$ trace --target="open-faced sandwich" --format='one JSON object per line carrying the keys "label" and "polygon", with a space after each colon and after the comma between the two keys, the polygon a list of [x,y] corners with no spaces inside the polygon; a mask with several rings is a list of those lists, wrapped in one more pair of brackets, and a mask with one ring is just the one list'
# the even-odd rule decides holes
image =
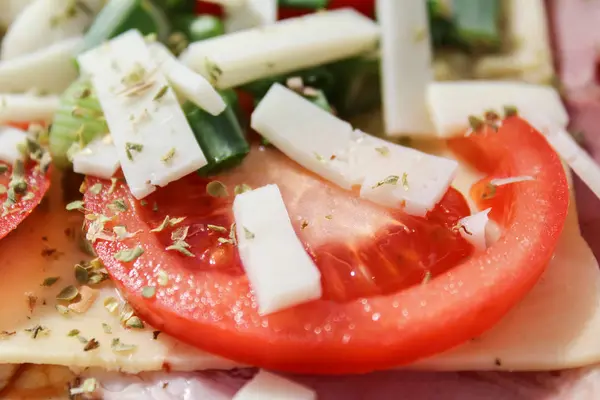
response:
{"label": "open-faced sandwich", "polygon": [[[600,7],[584,0],[526,0],[359,0],[225,0],[206,2],[167,0],[37,0],[0,2],[0,22],[6,30],[0,50],[0,322],[0,397],[10,399],[85,398],[124,399],[546,399],[600,399],[600,272],[592,247],[598,251],[600,168],[581,146],[583,137],[566,130],[585,127],[592,152],[600,132],[593,120],[600,113],[593,47],[599,43],[590,31]],[[564,86],[559,86],[555,64],[564,70]]]}

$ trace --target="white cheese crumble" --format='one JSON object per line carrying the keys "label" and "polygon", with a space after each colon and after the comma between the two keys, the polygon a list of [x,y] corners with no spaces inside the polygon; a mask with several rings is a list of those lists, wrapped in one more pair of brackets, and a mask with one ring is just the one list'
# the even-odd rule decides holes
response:
{"label": "white cheese crumble", "polygon": [[235,219],[239,255],[251,286],[257,298],[259,314],[264,315],[320,298],[322,294],[320,272],[295,233],[279,189],[277,185],[269,185],[237,195],[233,204],[233,212]]}

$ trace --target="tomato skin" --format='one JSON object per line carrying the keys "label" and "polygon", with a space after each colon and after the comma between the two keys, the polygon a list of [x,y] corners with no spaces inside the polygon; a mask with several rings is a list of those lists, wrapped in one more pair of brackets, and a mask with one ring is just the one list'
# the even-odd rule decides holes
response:
{"label": "tomato skin", "polygon": [[[501,238],[484,252],[478,253],[424,285],[418,285],[393,293],[343,302],[320,300],[267,316],[258,316],[254,298],[245,279],[234,274],[212,274],[206,271],[190,271],[181,260],[181,255],[163,251],[147,251],[133,263],[120,263],[111,256],[127,246],[119,242],[96,241],[95,248],[115,281],[138,314],[156,328],[207,351],[241,362],[265,368],[301,373],[337,374],[360,373],[397,366],[446,350],[479,335],[491,327],[532,288],[544,270],[555,248],[566,217],[569,195],[566,177],[559,158],[542,136],[521,119],[509,118],[498,131],[452,140],[449,144],[455,151],[491,177],[533,175],[535,180],[506,186],[506,192],[496,197],[504,206],[498,217],[507,228]],[[86,207],[99,214],[112,199],[123,198],[128,202],[132,212],[122,214],[129,231],[148,230],[148,225],[140,219],[140,207],[123,185],[119,185],[112,197],[102,194],[98,199],[86,193]],[[146,249],[165,248],[158,236],[143,233],[128,245],[140,244]],[[167,267],[177,278],[164,287],[156,285],[156,272]],[[157,287],[157,295],[149,300],[141,296],[141,289],[148,285]],[[178,287],[177,296],[168,295]],[[190,201],[199,201],[190,192]]]}
{"label": "tomato skin", "polygon": [[[6,200],[8,194],[0,194],[0,240],[4,237],[18,226],[35,208],[41,202],[50,186],[50,169],[44,176],[35,163],[31,162],[26,167],[26,174],[25,179],[28,184],[28,190],[34,196],[27,200],[20,200],[8,210],[8,214],[2,215],[3,211],[2,205]],[[0,162],[0,164],[9,167],[8,171],[0,175],[0,183],[6,187],[8,186],[12,169],[8,164]]]}

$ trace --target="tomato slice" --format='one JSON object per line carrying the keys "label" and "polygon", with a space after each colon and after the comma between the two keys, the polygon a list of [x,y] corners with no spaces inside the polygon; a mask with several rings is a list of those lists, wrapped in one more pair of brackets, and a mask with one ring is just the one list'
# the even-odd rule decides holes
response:
{"label": "tomato slice", "polygon": [[[42,200],[46,193],[50,185],[50,173],[43,174],[36,163],[30,161],[25,168],[25,180],[27,184],[27,191],[23,196],[19,196],[16,203],[7,207],[3,206],[7,200],[8,195],[4,189],[0,193],[0,240],[4,237],[18,226],[34,209]],[[0,174],[0,188],[8,188],[12,173],[12,167],[5,163],[0,162],[0,168],[5,171]]]}
{"label": "tomato slice", "polygon": [[[138,232],[135,237],[119,241],[97,240],[94,246],[118,286],[139,315],[156,328],[207,351],[251,365],[294,372],[330,374],[365,372],[400,365],[451,348],[489,329],[535,284],[553,253],[566,216],[569,195],[566,178],[559,159],[542,136],[521,119],[511,118],[496,132],[453,140],[449,145],[491,176],[533,175],[535,180],[515,184],[497,196],[504,206],[500,216],[507,228],[500,239],[484,252],[472,254],[472,247],[450,228],[461,217],[469,212],[462,195],[451,189],[426,219],[412,217],[361,200],[305,171],[273,149],[254,149],[242,165],[219,179],[231,188],[243,182],[255,187],[268,183],[278,183],[296,231],[322,272],[324,298],[268,316],[258,316],[255,299],[241,268],[235,246],[216,240],[225,234],[207,229],[207,224],[227,226],[231,223],[231,198],[212,198],[205,193],[206,181],[194,174],[159,190],[142,202],[136,201],[121,181],[113,192],[85,193],[86,208],[93,213],[115,216],[114,224],[125,225],[129,232]],[[166,217],[187,217],[182,224],[190,227],[187,240],[194,257],[164,250],[171,242],[172,227],[158,234],[149,232]],[[113,256],[117,251],[140,245],[145,252],[132,262],[118,262]],[[140,295],[144,286],[156,286],[156,295],[149,299]],[[122,198],[128,209],[116,213],[110,203]],[[161,287],[156,278],[161,270],[169,275],[168,283]],[[107,187],[110,183],[88,177],[88,187],[100,182]],[[428,270],[433,278],[424,284]]]}

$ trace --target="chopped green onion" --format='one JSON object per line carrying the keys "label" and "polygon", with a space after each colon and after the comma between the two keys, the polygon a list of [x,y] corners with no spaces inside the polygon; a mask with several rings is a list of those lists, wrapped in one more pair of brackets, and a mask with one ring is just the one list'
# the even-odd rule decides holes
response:
{"label": "chopped green onion", "polygon": [[182,32],[190,42],[202,41],[214,37],[222,35],[225,33],[223,22],[218,18],[212,15],[207,14],[195,15],[188,15],[180,16],[174,19],[174,29]]}
{"label": "chopped green onion", "polygon": [[233,109],[229,106],[219,115],[213,116],[189,102],[183,105],[187,118],[199,144],[209,164],[199,170],[199,173],[203,175],[210,175],[231,167],[238,165],[249,152],[249,144],[245,137],[242,129]]}
{"label": "chopped green onion", "polygon": [[326,9],[329,3],[329,0],[278,0],[279,7],[300,8],[313,10]]}
{"label": "chopped green onion", "polygon": [[496,50],[500,45],[502,40],[501,35],[500,23],[501,17],[501,4],[500,0],[473,1],[471,0],[453,0],[452,4],[453,18],[456,24],[460,37],[472,48],[487,50]]}
{"label": "chopped green onion", "polygon": [[84,79],[78,79],[62,95],[59,107],[54,116],[53,123],[50,130],[49,146],[54,164],[62,168],[67,167],[70,163],[67,155],[74,144],[79,147],[83,147],[95,138],[109,132],[102,109],[94,93],[93,88],[89,81]]}
{"label": "chopped green onion", "polygon": [[372,54],[340,61],[330,65],[329,69],[335,77],[334,85],[328,97],[329,100],[335,108],[338,114],[343,117],[347,117],[375,109],[380,103],[381,96],[380,83],[380,67],[379,58],[376,54]]}
{"label": "chopped green onion", "polygon": [[161,9],[157,7],[149,0],[110,0],[98,15],[84,37],[84,41],[81,51],[85,51],[95,47],[114,37],[131,29],[136,29],[144,35],[156,33],[160,40],[166,40],[170,32],[169,24],[165,14]]}

